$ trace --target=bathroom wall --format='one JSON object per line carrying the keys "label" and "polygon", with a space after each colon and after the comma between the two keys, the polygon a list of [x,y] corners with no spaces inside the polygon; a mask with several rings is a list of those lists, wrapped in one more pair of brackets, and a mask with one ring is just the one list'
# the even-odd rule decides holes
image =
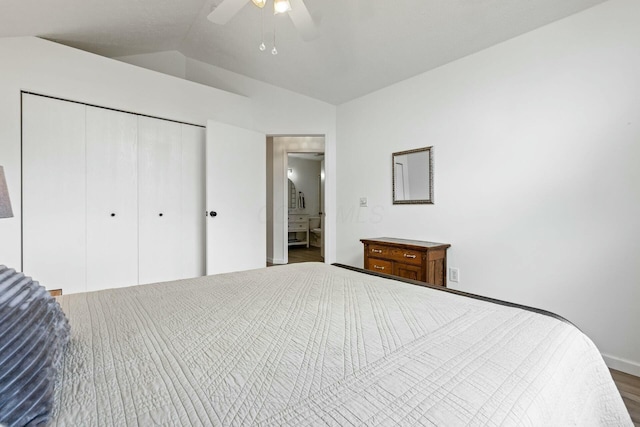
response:
{"label": "bathroom wall", "polygon": [[301,213],[309,214],[311,216],[316,216],[320,213],[319,196],[320,161],[310,160],[299,158],[289,155],[288,158],[288,168],[293,172],[289,173],[289,177],[295,185],[297,192],[303,192],[305,199],[305,208],[298,207],[295,211]]}

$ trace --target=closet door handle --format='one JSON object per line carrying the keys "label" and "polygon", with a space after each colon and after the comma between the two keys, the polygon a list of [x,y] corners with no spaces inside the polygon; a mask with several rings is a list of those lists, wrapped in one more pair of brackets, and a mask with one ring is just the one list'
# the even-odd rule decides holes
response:
{"label": "closet door handle", "polygon": [[213,211],[212,211],[208,214],[212,217],[216,217],[217,216],[217,212]]}
{"label": "closet door handle", "polygon": [[110,215],[111,217],[115,217],[117,215],[115,213],[111,213]]}
{"label": "closet door handle", "polygon": [[163,213],[159,213],[159,216],[162,217],[163,215]]}

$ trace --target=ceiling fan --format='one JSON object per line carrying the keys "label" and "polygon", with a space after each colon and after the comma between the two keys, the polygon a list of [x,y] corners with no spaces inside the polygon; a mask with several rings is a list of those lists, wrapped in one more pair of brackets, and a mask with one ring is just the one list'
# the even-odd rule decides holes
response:
{"label": "ceiling fan", "polygon": [[[317,28],[303,0],[274,0],[274,13],[288,13],[290,18],[304,40],[309,41],[317,38],[318,34]],[[263,8],[266,4],[267,0],[223,0],[207,17],[210,21],[221,25],[225,24],[234,16],[239,12],[241,8],[251,1],[259,8]]]}

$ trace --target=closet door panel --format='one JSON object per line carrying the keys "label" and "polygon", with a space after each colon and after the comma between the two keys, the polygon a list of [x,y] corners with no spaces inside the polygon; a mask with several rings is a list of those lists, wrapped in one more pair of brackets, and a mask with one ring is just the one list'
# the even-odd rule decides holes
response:
{"label": "closet door panel", "polygon": [[64,294],[86,291],[86,207],[85,128],[85,105],[38,96],[24,94],[22,109],[23,214],[23,271],[49,289],[62,289]]}
{"label": "closet door panel", "polygon": [[182,124],[182,160],[181,171],[182,181],[181,185],[182,197],[181,204],[182,208],[181,237],[182,274],[183,278],[203,276],[206,272],[205,260],[206,235],[205,196],[205,144],[206,132],[204,128]]}
{"label": "closet door panel", "polygon": [[180,240],[181,212],[181,124],[145,117],[138,117],[138,187],[139,209],[139,284],[174,280],[182,277],[181,246]]}
{"label": "closet door panel", "polygon": [[87,291],[136,285],[138,281],[138,220],[137,197],[137,116],[130,114],[92,107],[87,107],[86,121],[87,209]]}
{"label": "closet door panel", "polygon": [[218,213],[214,216],[209,216],[206,223],[207,237],[206,261],[207,274],[216,274],[266,267],[266,187],[265,183],[266,169],[266,136],[261,133],[214,121],[208,119],[206,133],[206,205],[208,210]]}

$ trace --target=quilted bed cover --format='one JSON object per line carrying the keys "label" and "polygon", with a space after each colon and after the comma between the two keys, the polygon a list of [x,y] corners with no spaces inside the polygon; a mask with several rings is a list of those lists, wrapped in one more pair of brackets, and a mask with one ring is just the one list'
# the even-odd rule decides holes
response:
{"label": "quilted bed cover", "polygon": [[55,426],[220,426],[233,425],[302,426],[307,425],[428,426],[485,425],[550,426],[633,425],[599,352],[590,339],[571,324],[550,316],[317,263],[307,263],[148,285],[64,296],[59,300],[71,324],[72,337],[65,354],[63,378],[56,391]]}

